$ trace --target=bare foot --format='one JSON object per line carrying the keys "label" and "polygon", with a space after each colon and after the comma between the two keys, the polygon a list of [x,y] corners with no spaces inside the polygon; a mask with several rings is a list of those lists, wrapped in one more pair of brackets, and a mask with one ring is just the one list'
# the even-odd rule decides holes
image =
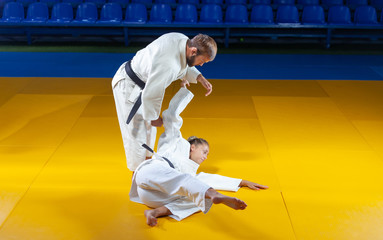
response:
{"label": "bare foot", "polygon": [[144,214],[147,220],[147,224],[152,227],[156,226],[158,222],[157,219],[158,217],[167,216],[172,214],[170,210],[164,206],[159,207],[154,209],[146,210],[145,209]]}
{"label": "bare foot", "polygon": [[244,210],[247,206],[247,204],[243,201],[239,199],[232,197],[227,196],[225,195],[219,194],[217,195],[212,197],[211,199],[214,204],[218,204],[222,203],[229,207],[230,207],[236,210]]}
{"label": "bare foot", "polygon": [[145,210],[144,212],[145,218],[146,216],[147,221],[146,221],[149,226],[153,227],[157,225],[157,218],[155,216],[155,210],[153,209],[149,210]]}

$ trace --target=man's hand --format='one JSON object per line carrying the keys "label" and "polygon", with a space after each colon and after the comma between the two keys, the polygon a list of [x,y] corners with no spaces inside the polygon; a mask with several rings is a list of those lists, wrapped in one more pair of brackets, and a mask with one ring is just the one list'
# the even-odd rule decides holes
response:
{"label": "man's hand", "polygon": [[240,187],[247,187],[254,190],[268,189],[269,187],[267,186],[255,183],[245,180],[242,180],[239,186]]}
{"label": "man's hand", "polygon": [[156,120],[151,121],[151,125],[155,127],[161,127],[163,125],[163,121],[161,117],[160,117]]}
{"label": "man's hand", "polygon": [[212,91],[212,84],[200,74],[199,76],[198,74],[197,81],[201,83],[203,87],[207,90],[207,94],[206,92],[205,96],[211,95],[210,94]]}

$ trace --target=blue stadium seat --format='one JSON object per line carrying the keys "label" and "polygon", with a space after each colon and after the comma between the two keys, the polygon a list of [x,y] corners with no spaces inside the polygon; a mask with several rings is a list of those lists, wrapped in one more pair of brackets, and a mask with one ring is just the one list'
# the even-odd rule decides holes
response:
{"label": "blue stadium seat", "polygon": [[333,6],[343,5],[343,0],[320,0],[322,1],[322,5],[327,8],[331,8],[329,7]]}
{"label": "blue stadium seat", "polygon": [[125,20],[124,22],[131,23],[146,23],[147,19],[147,9],[145,5],[143,4],[135,3],[131,3],[133,4],[129,4],[126,9]]}
{"label": "blue stadium seat", "polygon": [[331,6],[328,13],[328,23],[334,25],[348,25],[352,23],[351,21],[351,17],[350,10],[347,6]]}
{"label": "blue stadium seat", "polygon": [[298,4],[303,6],[318,5],[320,4],[319,1],[320,0],[298,0]]}
{"label": "blue stadium seat", "polygon": [[199,5],[200,4],[200,0],[179,0],[178,3],[181,4],[190,4]]}
{"label": "blue stadium seat", "polygon": [[294,5],[282,5],[278,7],[277,11],[276,22],[279,23],[285,24],[287,23],[291,24],[295,24],[299,23],[299,19],[298,10],[296,6]]}
{"label": "blue stadium seat", "polygon": [[130,1],[131,0],[109,0],[106,2],[111,3],[116,3],[120,4],[122,8],[126,8]]}
{"label": "blue stadium seat", "polygon": [[381,12],[381,14],[380,23],[383,24],[383,12]]}
{"label": "blue stadium seat", "polygon": [[83,3],[83,0],[61,0],[62,3],[70,3],[73,7],[77,7],[79,4]]}
{"label": "blue stadium seat", "polygon": [[37,3],[33,3],[28,6],[27,14],[27,18],[23,21],[26,22],[37,22],[41,23],[46,22],[49,18],[49,13],[47,4],[42,2],[35,2]]}
{"label": "blue stadium seat", "polygon": [[72,21],[73,19],[73,8],[71,4],[69,3],[58,3],[54,5],[52,9],[52,14],[51,19],[47,22],[58,23],[68,23]]}
{"label": "blue stadium seat", "polygon": [[249,3],[255,5],[269,5],[271,4],[271,0],[250,0]]}
{"label": "blue stadium seat", "polygon": [[150,20],[149,22],[153,23],[168,24],[172,22],[172,11],[170,5],[166,4],[153,4],[150,13]]}
{"label": "blue stadium seat", "polygon": [[262,24],[274,24],[274,19],[272,7],[269,5],[257,5],[253,6],[251,13],[250,21],[251,23]]}
{"label": "blue stadium seat", "polygon": [[355,10],[357,8],[355,7],[361,6],[368,5],[368,0],[346,0],[347,5],[351,10]]}
{"label": "blue stadium seat", "polygon": [[4,7],[8,2],[14,2],[14,0],[0,0],[0,8]]}
{"label": "blue stadium seat", "polygon": [[51,7],[55,4],[60,2],[60,0],[39,0],[39,2],[46,3],[48,7]]}
{"label": "blue stadium seat", "polygon": [[175,14],[175,19],[174,23],[190,23],[194,24],[197,23],[198,18],[197,9],[195,5],[191,4],[178,4]]}
{"label": "blue stadium seat", "polygon": [[202,0],[202,4],[215,4],[222,5],[223,4],[223,0]]}
{"label": "blue stadium seat", "polygon": [[139,3],[147,5],[151,5],[152,4],[152,0],[132,0],[132,3]]}
{"label": "blue stadium seat", "polygon": [[242,4],[247,4],[247,0],[225,0],[225,2],[227,5]]}
{"label": "blue stadium seat", "polygon": [[295,0],[274,0],[273,3],[273,4],[278,5],[295,5]]}
{"label": "blue stadium seat", "polygon": [[23,6],[27,7],[28,5],[32,3],[37,2],[37,0],[16,0],[16,2],[19,2],[23,4]]}
{"label": "blue stadium seat", "polygon": [[226,9],[225,20],[226,23],[233,23],[237,24],[240,23],[240,24],[249,22],[247,8],[245,5],[235,4],[237,5],[228,5]]}
{"label": "blue stadium seat", "polygon": [[375,8],[371,6],[360,6],[356,8],[354,15],[354,23],[358,25],[376,25],[378,24],[377,19],[377,14]]}
{"label": "blue stadium seat", "polygon": [[324,11],[322,7],[318,5],[313,5],[309,6],[305,6],[303,9],[302,18],[302,24],[318,25],[322,25],[325,24],[325,18]]}
{"label": "blue stadium seat", "polygon": [[155,0],[154,2],[157,4],[176,4],[176,0]]}
{"label": "blue stadium seat", "polygon": [[199,23],[208,24],[218,24],[223,23],[223,17],[222,8],[220,5],[214,4],[208,4],[202,6],[200,14],[200,19]]}
{"label": "blue stadium seat", "polygon": [[106,2],[106,0],[84,0],[84,2],[90,2],[95,3],[97,7],[102,7]]}
{"label": "blue stadium seat", "polygon": [[6,3],[3,10],[3,15],[1,21],[2,22],[11,22],[13,23],[18,22],[22,22],[20,21],[24,20],[24,9],[23,4],[22,4],[18,2],[8,2],[10,3]]}
{"label": "blue stadium seat", "polygon": [[74,21],[72,22],[79,23],[95,23],[98,19],[98,12],[96,4],[90,2],[86,2],[79,5],[76,12],[76,17]]}
{"label": "blue stadium seat", "polygon": [[104,4],[101,10],[100,18],[101,19],[96,22],[100,23],[118,23],[122,21],[122,10],[121,6],[117,3],[108,3]]}
{"label": "blue stadium seat", "polygon": [[370,5],[379,10],[382,10],[383,6],[383,0],[371,0],[371,4]]}

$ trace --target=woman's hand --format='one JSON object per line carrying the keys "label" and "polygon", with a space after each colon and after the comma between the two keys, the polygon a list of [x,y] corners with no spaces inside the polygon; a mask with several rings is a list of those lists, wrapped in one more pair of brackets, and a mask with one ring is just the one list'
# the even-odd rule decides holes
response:
{"label": "woman's hand", "polygon": [[267,186],[255,183],[245,180],[242,180],[239,186],[240,187],[247,187],[254,190],[268,189],[269,187]]}
{"label": "woman's hand", "polygon": [[151,125],[155,127],[161,127],[163,125],[163,121],[161,117],[160,117],[156,120],[151,121]]}
{"label": "woman's hand", "polygon": [[186,79],[182,80],[181,85],[181,87],[188,88],[186,86],[190,87],[190,83],[186,80],[184,80]]}
{"label": "woman's hand", "polygon": [[200,74],[199,76],[198,74],[197,81],[201,83],[203,87],[207,90],[207,94],[206,92],[205,96],[211,95],[210,94],[212,91],[212,84],[201,75],[203,74]]}

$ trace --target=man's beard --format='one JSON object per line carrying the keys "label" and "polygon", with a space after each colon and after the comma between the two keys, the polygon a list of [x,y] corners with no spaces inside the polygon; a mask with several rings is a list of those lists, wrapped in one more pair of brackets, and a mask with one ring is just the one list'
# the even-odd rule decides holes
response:
{"label": "man's beard", "polygon": [[186,60],[189,67],[195,66],[194,62],[195,64],[195,57],[197,56],[192,56],[188,58],[187,56]]}

